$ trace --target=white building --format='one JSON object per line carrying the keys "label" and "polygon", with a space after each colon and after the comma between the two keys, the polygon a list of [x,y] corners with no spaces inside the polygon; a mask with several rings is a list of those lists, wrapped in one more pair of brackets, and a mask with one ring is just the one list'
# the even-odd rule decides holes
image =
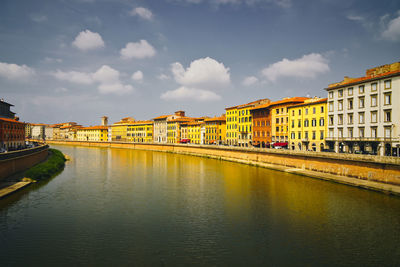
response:
{"label": "white building", "polygon": [[352,78],[347,77],[341,82],[329,85],[326,89],[328,92],[328,130],[327,143],[329,147],[337,152],[362,153],[399,156],[400,148],[400,62],[386,65],[366,70],[366,77]]}
{"label": "white building", "polygon": [[167,143],[167,121],[183,117],[185,117],[185,111],[176,111],[174,115],[164,115],[154,118],[153,119],[154,123],[154,127],[153,140],[156,143]]}
{"label": "white building", "polygon": [[45,138],[45,129],[46,125],[44,124],[31,124],[31,135],[32,139],[40,140],[44,140]]}
{"label": "white building", "polygon": [[53,138],[53,133],[54,129],[53,131],[54,128],[52,126],[48,125],[47,125],[45,127],[45,139],[48,140],[52,140]]}

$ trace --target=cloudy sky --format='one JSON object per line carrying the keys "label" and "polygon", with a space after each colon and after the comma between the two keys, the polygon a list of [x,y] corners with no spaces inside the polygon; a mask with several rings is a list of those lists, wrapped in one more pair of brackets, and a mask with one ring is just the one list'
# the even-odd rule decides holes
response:
{"label": "cloudy sky", "polygon": [[369,1],[365,0],[120,0],[0,0],[0,97],[15,105],[12,110],[24,121],[49,123],[75,121],[85,125],[99,124],[101,116],[107,115],[113,123],[122,117],[131,116],[137,119],[150,119],[159,115],[172,113],[176,110],[185,110],[188,116],[218,115],[224,112],[224,108],[262,98],[276,100],[289,96],[326,96],[324,89],[330,83],[341,81],[344,76],[363,76],[367,68],[400,61],[400,2],[396,0]]}

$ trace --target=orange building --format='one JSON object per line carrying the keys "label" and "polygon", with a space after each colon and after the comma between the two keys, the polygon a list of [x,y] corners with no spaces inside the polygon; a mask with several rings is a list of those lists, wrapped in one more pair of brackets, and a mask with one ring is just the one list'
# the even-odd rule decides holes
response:
{"label": "orange building", "polygon": [[253,120],[253,130],[252,134],[253,138],[253,146],[258,147],[270,147],[271,141],[271,113],[269,108],[269,104],[270,103],[251,108],[250,110]]}

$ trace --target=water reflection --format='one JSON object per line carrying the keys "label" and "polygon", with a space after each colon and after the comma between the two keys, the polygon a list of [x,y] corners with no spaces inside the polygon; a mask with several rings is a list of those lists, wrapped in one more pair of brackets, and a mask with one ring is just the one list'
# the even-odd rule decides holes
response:
{"label": "water reflection", "polygon": [[[133,150],[58,146],[64,152],[72,157],[64,172],[44,186],[30,191],[17,201],[0,210],[0,228],[2,247],[0,256],[5,265],[23,265],[36,263],[46,265],[61,261],[66,265],[126,265],[134,263],[138,265],[187,265],[195,263],[202,265],[351,265],[397,265],[400,254],[397,244],[400,240],[400,199],[373,192],[280,172],[229,162],[175,154]],[[44,247],[48,250],[46,257],[36,260]],[[20,250],[24,250],[24,257],[17,257]]]}

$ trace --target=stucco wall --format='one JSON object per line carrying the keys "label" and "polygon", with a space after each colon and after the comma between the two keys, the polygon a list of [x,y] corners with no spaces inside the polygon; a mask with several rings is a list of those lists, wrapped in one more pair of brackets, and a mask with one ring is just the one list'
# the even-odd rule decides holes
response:
{"label": "stucco wall", "polygon": [[227,147],[221,146],[161,144],[146,144],[97,142],[52,141],[48,143],[86,146],[137,149],[168,152],[193,155],[204,156],[250,164],[259,165],[270,164],[298,169],[309,170],[366,180],[374,181],[396,185],[400,185],[400,158],[372,156],[366,155],[326,153],[269,149],[245,148]]}

